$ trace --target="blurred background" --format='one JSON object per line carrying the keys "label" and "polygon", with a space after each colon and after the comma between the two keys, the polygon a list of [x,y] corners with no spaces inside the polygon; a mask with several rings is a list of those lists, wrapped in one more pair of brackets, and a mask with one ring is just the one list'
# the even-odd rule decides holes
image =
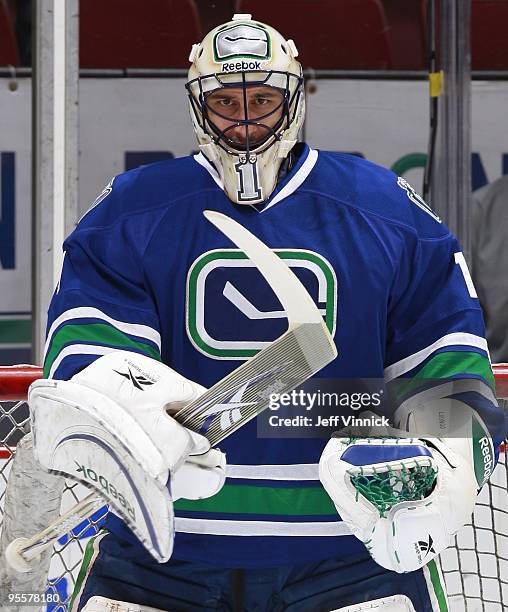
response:
{"label": "blurred background", "polygon": [[[79,90],[75,104],[77,115],[75,186],[77,193],[73,218],[65,224],[68,231],[114,175],[136,166],[196,151],[196,144],[189,120],[184,86],[190,48],[215,26],[230,19],[234,13],[251,13],[254,19],[267,22],[296,43],[307,79],[307,121],[303,137],[315,148],[355,153],[394,170],[422,192],[465,243],[465,250],[486,314],[494,361],[508,361],[508,348],[504,332],[508,315],[507,247],[508,217],[508,182],[501,178],[508,173],[508,0],[446,0],[460,8],[467,5],[468,31],[452,30],[439,0],[233,0],[82,0],[70,3],[77,26],[75,39],[67,42],[79,57]],[[40,178],[35,148],[44,146],[44,117],[41,100],[52,85],[51,77],[36,84],[36,45],[49,49],[53,40],[41,40],[46,30],[34,31],[44,18],[30,0],[0,0],[0,360],[0,364],[40,361],[40,350],[32,350],[33,333],[40,335],[42,323],[33,331],[34,317],[45,318],[44,299],[37,302],[38,280],[47,273],[54,287],[55,277],[41,258],[47,250],[58,250],[56,237],[46,248],[40,238],[41,224],[34,226],[36,214],[45,215],[40,193],[48,179]],[[454,193],[466,212],[466,229],[457,228],[439,197],[448,199],[446,188],[423,186],[426,166],[437,130],[458,118],[464,141],[451,142],[445,155],[443,142],[430,170],[449,174],[450,156],[467,154],[468,169],[459,178],[473,198]],[[460,86],[454,93],[454,106],[443,109],[437,123],[436,93],[429,99],[429,71],[436,75],[435,88],[442,68],[445,72],[455,70]],[[466,52],[449,60],[455,31]],[[39,0],[39,10],[51,11],[51,2]],[[457,117],[461,107],[467,116]]]}

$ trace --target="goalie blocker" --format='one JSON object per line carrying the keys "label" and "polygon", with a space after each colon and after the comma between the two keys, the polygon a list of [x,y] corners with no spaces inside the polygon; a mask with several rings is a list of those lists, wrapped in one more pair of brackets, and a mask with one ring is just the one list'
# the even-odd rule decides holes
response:
{"label": "goalie blocker", "polygon": [[60,472],[97,489],[159,562],[167,561],[172,553],[174,530],[173,501],[180,498],[197,499],[208,497],[219,491],[225,481],[225,455],[216,449],[210,449],[210,443],[205,437],[184,427],[167,413],[176,411],[203,393],[206,389],[186,379],[162,363],[145,356],[125,351],[119,351],[102,357],[68,381],[41,380],[32,385],[29,397],[36,458],[45,469]]}

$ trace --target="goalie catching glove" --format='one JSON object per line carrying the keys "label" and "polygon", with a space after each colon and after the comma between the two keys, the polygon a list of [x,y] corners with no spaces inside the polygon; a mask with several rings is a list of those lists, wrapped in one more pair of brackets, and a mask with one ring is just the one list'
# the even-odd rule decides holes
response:
{"label": "goalie catching glove", "polygon": [[48,470],[60,472],[95,488],[122,517],[147,549],[159,562],[166,562],[172,554],[174,531],[173,501],[179,498],[198,499],[212,496],[222,488],[225,480],[225,455],[217,449],[210,449],[210,444],[206,438],[180,425],[168,412],[176,412],[202,394],[205,389],[152,358],[126,351],[118,351],[99,358],[69,381],[40,380],[31,385],[29,396],[35,455],[42,467]]}
{"label": "goalie catching glove", "polygon": [[319,462],[319,474],[321,482],[334,503],[339,514],[355,536],[365,544],[374,560],[383,567],[401,573],[419,569],[450,545],[453,537],[472,515],[477,493],[476,480],[472,464],[437,438],[429,439],[407,438],[408,432],[387,428],[384,435],[395,437],[370,437],[366,438],[334,437],[327,443]]}

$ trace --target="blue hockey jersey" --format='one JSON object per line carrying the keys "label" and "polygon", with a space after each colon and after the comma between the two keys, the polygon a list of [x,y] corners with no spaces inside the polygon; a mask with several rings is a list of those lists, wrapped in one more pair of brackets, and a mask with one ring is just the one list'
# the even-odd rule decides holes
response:
{"label": "blue hockey jersey", "polygon": [[[273,292],[252,263],[202,215],[204,210],[217,210],[235,219],[285,259],[315,300],[338,347],[338,357],[318,375],[329,379],[384,378],[387,383],[411,378],[414,393],[419,380],[460,378],[476,380],[476,387],[461,397],[477,410],[497,445],[505,435],[505,419],[494,399],[493,384],[481,310],[461,257],[457,241],[406,181],[389,171],[354,156],[312,150],[307,146],[264,206],[233,205],[224,194],[218,173],[202,154],[141,167],[114,178],[65,242],[62,276],[50,306],[45,361],[45,376],[67,379],[105,353],[119,349],[143,353],[165,363],[192,380],[209,387],[283,333],[288,323]],[[345,555],[364,548],[345,527],[318,479],[317,466],[326,438],[270,439],[258,437],[254,420],[220,443],[228,461],[226,486],[215,496],[206,500],[177,502],[174,558],[234,567],[281,565]],[[121,521],[112,517],[109,528],[129,538]]]}

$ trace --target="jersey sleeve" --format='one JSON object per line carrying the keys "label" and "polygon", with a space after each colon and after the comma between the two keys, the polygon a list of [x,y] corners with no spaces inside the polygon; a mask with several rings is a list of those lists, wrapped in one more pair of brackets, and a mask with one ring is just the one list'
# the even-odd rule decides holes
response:
{"label": "jersey sleeve", "polygon": [[150,235],[149,226],[142,214],[121,214],[122,194],[116,194],[110,184],[64,243],[64,256],[61,277],[54,294],[49,309],[44,361],[44,375],[49,378],[68,379],[102,355],[117,350],[127,350],[141,353],[160,360],[160,326],[155,305],[145,278],[142,263],[143,248]]}
{"label": "jersey sleeve", "polygon": [[495,386],[485,334],[482,311],[458,241],[448,231],[436,237],[415,238],[407,247],[406,253],[400,265],[392,291],[389,312],[387,343],[385,359],[385,380],[397,405],[409,401],[421,402],[424,392],[430,388],[443,390],[443,396],[462,401],[469,405],[477,414],[480,437],[488,433],[496,450],[506,435],[507,423],[504,411],[499,407],[495,397]]}

